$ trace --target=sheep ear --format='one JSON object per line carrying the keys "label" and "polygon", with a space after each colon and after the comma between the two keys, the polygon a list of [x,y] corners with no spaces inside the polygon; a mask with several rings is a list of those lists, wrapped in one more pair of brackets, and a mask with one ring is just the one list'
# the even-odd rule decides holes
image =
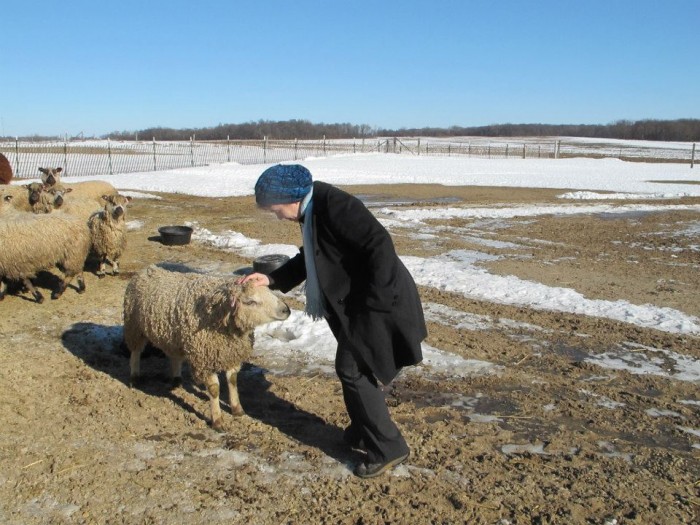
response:
{"label": "sheep ear", "polygon": [[39,167],[38,170],[43,173],[46,174],[48,174],[48,170],[45,168]]}
{"label": "sheep ear", "polygon": [[63,168],[61,167],[57,167],[55,170],[56,173],[59,173],[63,171]]}

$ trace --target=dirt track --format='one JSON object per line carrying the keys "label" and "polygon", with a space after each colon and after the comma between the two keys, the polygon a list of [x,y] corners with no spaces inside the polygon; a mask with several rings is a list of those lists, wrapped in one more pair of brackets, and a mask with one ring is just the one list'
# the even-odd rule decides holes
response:
{"label": "dirt track", "polygon": [[[224,434],[208,428],[206,395],[186,377],[184,386],[171,391],[163,375],[167,363],[157,354],[143,361],[144,374],[150,379],[142,389],[128,388],[128,362],[121,352],[121,303],[128,276],[148,264],[165,260],[225,273],[251,261],[196,242],[184,247],[164,247],[157,239],[157,226],[191,221],[213,232],[234,230],[267,243],[300,244],[298,228],[256,211],[251,198],[202,198],[162,194],[163,200],[134,200],[127,220],[144,222],[141,228],[130,232],[120,278],[87,276],[84,296],[70,289],[58,300],[35,305],[28,294],[7,297],[0,305],[0,425],[0,522],[11,524],[78,523],[300,523],[440,523],[521,524],[525,523],[692,524],[700,520],[700,380],[676,377],[679,355],[692,359],[697,373],[700,339],[610,320],[478,301],[436,289],[420,288],[425,305],[443,305],[483,322],[471,328],[430,319],[428,345],[467,358],[499,364],[499,372],[461,378],[414,373],[402,374],[387,396],[412,450],[410,461],[390,475],[366,482],[351,476],[351,466],[360,457],[342,444],[341,434],[346,422],[338,380],[330,374],[278,374],[268,371],[265,357],[257,354],[238,379],[246,417],[228,417]],[[576,290],[588,298],[664,306],[700,317],[699,236],[678,234],[700,220],[695,212],[666,212],[632,216],[588,216],[517,218],[491,230],[466,220],[430,221],[432,226],[450,226],[440,237],[427,242],[401,230],[393,231],[399,254],[428,256],[463,247],[505,256],[487,266],[489,271]],[[522,203],[553,203],[562,191],[401,185],[349,188],[356,194],[415,199],[424,207],[447,197],[461,199],[458,205],[475,206]],[[668,377],[602,368],[591,358],[620,348],[656,364]],[[519,245],[488,248],[457,232],[464,228],[479,230],[480,237]],[[700,199],[684,199],[681,203],[698,204]]]}

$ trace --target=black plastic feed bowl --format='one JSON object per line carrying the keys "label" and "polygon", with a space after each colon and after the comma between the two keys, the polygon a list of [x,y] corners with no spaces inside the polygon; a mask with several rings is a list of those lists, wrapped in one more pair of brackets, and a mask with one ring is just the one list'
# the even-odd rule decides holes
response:
{"label": "black plastic feed bowl", "polygon": [[190,243],[191,237],[193,230],[191,227],[185,226],[165,226],[158,229],[161,236],[161,242],[165,245],[185,245]]}
{"label": "black plastic feed bowl", "polygon": [[268,274],[283,265],[289,260],[289,256],[281,254],[270,254],[257,257],[253,262],[253,270],[259,273]]}

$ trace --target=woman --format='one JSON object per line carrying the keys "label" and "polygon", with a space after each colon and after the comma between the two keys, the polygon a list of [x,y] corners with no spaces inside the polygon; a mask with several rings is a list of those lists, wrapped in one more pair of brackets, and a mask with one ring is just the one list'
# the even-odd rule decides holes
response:
{"label": "woman", "polygon": [[326,183],[312,180],[311,173],[301,165],[275,165],[264,171],[254,187],[258,207],[274,213],[277,219],[301,222],[303,245],[298,254],[269,275],[254,273],[242,278],[240,282],[250,281],[286,292],[306,280],[306,313],[315,318],[325,318],[338,343],[335,363],[350,421],[344,435],[348,444],[367,450],[366,460],[355,467],[354,473],[363,478],[375,477],[406,460],[409,455],[409,447],[390,416],[380,384],[389,385],[402,367],[417,364],[422,360],[420,344],[427,334],[420,298],[414,281],[396,253],[390,235],[359,199]]}

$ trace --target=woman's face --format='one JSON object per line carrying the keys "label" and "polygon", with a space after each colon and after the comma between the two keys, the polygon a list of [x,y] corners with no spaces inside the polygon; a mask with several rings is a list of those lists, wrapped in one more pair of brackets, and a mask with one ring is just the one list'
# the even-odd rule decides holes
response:
{"label": "woman's face", "polygon": [[300,201],[298,202],[283,204],[274,204],[262,207],[263,210],[273,212],[279,220],[299,221],[299,215]]}

